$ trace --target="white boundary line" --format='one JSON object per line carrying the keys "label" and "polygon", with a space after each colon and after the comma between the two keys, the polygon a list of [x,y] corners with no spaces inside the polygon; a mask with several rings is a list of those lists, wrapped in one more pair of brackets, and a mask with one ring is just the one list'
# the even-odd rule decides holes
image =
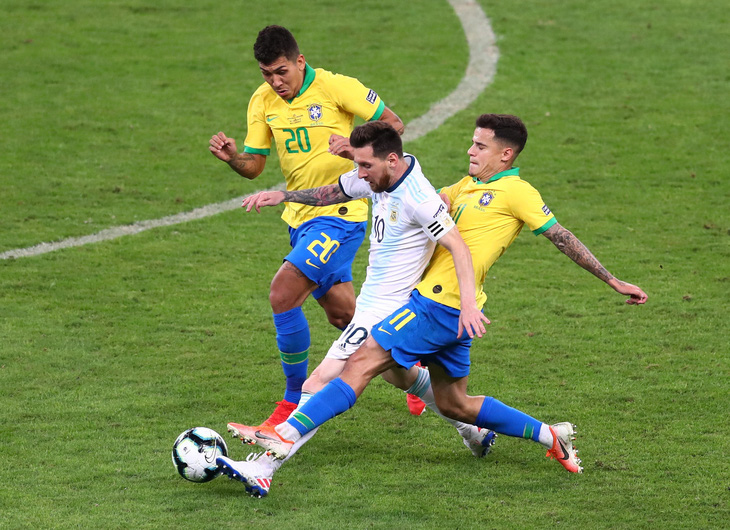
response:
{"label": "white boundary line", "polygon": [[[432,105],[426,113],[410,122],[403,137],[404,142],[416,140],[439,127],[449,118],[458,112],[467,108],[494,79],[499,53],[491,25],[480,5],[475,0],[448,0],[461,22],[469,46],[469,60],[465,74],[456,89],[446,97]],[[68,238],[57,242],[41,243],[31,247],[11,250],[0,253],[0,259],[10,259],[34,256],[62,249],[110,240],[155,228],[173,225],[200,219],[238,208],[245,196],[236,198],[158,219],[139,221],[129,225],[113,227],[87,236]],[[283,183],[270,189],[283,189]]]}

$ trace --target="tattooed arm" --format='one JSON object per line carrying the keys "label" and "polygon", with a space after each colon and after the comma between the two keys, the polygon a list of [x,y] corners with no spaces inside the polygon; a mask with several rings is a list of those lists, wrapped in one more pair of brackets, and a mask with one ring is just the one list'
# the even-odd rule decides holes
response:
{"label": "tattooed arm", "polygon": [[253,179],[260,175],[265,166],[266,160],[266,156],[260,154],[242,153],[238,153],[234,139],[226,136],[222,131],[212,136],[209,145],[209,149],[214,156],[223,161],[229,164],[230,167],[240,175],[248,179]]}
{"label": "tattooed arm", "polygon": [[338,183],[325,186],[303,190],[287,191],[260,192],[245,198],[242,205],[249,213],[253,207],[259,213],[262,206],[274,206],[284,202],[293,202],[313,206],[323,206],[350,201],[351,199],[342,190]]}
{"label": "tattooed arm", "polygon": [[266,160],[265,156],[257,154],[244,153],[240,153],[231,158],[228,162],[229,166],[241,176],[248,179],[253,179],[260,175],[264,168]]}
{"label": "tattooed arm", "polygon": [[584,244],[567,229],[556,223],[543,234],[563,253],[580,266],[611,286],[616,292],[632,297],[625,302],[631,304],[642,304],[646,302],[648,296],[638,287],[618,279],[609,273]]}

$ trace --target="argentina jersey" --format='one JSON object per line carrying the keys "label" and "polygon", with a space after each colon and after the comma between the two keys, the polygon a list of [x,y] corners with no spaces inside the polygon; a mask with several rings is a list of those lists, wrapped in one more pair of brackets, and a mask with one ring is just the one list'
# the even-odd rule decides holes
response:
{"label": "argentina jersey", "polygon": [[437,241],[455,226],[444,203],[423,173],[417,159],[407,153],[404,157],[409,166],[405,173],[393,186],[381,193],[373,193],[368,183],[358,178],[357,169],[340,177],[340,184],[344,192],[352,198],[370,197],[372,201],[372,218],[367,276],[357,300],[357,309],[365,311],[377,309],[382,310],[385,306],[397,308],[407,301],[430,259]]}

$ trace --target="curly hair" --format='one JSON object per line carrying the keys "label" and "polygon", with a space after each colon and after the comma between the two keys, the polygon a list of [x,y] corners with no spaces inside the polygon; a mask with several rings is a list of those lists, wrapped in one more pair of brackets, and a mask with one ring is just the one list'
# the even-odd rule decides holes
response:
{"label": "curly hair", "polygon": [[267,65],[272,63],[281,57],[285,57],[291,61],[295,61],[300,54],[299,47],[294,37],[290,31],[282,26],[270,25],[261,30],[258,35],[253,47],[254,52],[254,56],[259,63]]}

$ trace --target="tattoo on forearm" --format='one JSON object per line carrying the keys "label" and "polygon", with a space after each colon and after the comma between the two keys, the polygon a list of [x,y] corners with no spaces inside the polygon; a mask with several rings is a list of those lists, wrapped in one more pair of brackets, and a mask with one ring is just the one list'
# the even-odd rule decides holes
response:
{"label": "tattoo on forearm", "polygon": [[284,201],[314,206],[325,206],[351,200],[343,193],[338,184],[337,184],[310,189],[284,192]]}
{"label": "tattoo on forearm", "polygon": [[546,234],[558,249],[580,266],[590,272],[603,281],[607,282],[614,278],[601,264],[584,244],[567,229],[561,227],[554,231],[549,230]]}
{"label": "tattoo on forearm", "polygon": [[253,155],[249,153],[240,153],[228,162],[229,166],[242,176],[246,177],[246,174],[253,170],[247,166],[252,163],[255,159]]}

